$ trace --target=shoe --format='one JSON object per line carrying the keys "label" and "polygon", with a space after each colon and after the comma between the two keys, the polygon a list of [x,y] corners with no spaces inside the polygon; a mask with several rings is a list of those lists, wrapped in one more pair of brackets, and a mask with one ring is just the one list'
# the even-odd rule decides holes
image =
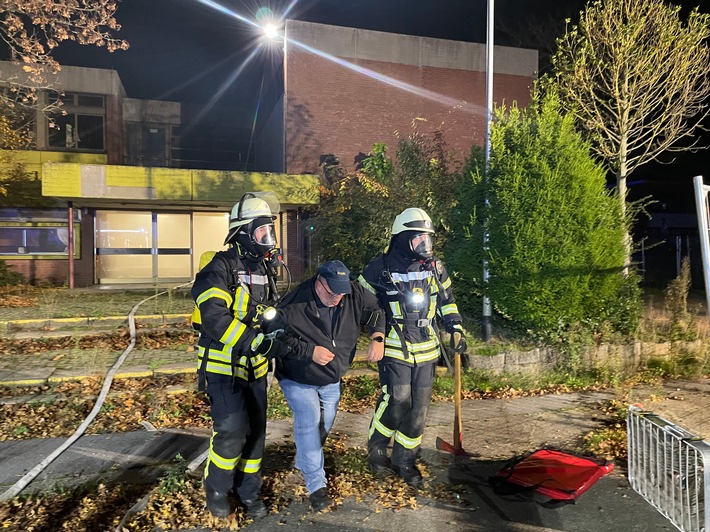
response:
{"label": "shoe", "polygon": [[416,466],[393,466],[393,471],[398,475],[403,478],[405,482],[409,485],[413,487],[419,487],[423,484],[423,479],[420,472]]}
{"label": "shoe", "polygon": [[268,513],[266,506],[262,500],[258,499],[252,500],[244,500],[242,501],[245,506],[247,510],[247,515],[254,520],[259,519],[265,517]]}
{"label": "shoe", "polygon": [[227,493],[213,491],[213,490],[205,489],[206,497],[206,503],[208,511],[215,517],[220,518],[224,518],[231,514],[231,509]]}
{"label": "shoe", "polygon": [[387,476],[391,471],[391,466],[386,454],[386,450],[381,448],[374,448],[368,452],[367,461],[370,470],[377,476]]}
{"label": "shoe", "polygon": [[319,489],[310,495],[310,503],[311,507],[314,511],[319,512],[329,507],[333,504],[327,493],[327,489],[325,487]]}

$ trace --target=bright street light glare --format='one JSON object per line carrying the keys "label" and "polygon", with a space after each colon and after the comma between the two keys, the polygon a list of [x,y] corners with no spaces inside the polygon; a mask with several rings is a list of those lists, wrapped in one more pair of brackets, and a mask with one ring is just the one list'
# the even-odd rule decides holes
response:
{"label": "bright street light glare", "polygon": [[272,40],[276,39],[278,36],[278,27],[275,25],[270,23],[263,26],[263,30],[266,37]]}

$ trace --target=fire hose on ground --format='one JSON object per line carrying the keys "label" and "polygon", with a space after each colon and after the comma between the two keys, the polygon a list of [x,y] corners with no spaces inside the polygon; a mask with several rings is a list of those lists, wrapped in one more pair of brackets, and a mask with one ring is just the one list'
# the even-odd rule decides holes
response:
{"label": "fire hose on ground", "polygon": [[191,285],[191,281],[153,295],[142,300],[134,306],[128,315],[128,322],[130,334],[130,343],[107,373],[101,391],[93,408],[81,424],[69,438],[53,452],[29,471],[20,479],[0,496],[0,503],[15,497],[57,458],[82,436],[87,428],[98,414],[107,396],[115,375],[125,360],[127,356],[135,347],[136,341],[135,313],[140,306],[147,301],[176,289]]}

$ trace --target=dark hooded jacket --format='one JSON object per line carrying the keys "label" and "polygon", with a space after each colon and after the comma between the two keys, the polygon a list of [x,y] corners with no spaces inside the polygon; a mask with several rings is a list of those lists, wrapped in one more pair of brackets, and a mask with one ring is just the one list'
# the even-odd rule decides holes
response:
{"label": "dark hooded jacket", "polygon": [[[376,331],[384,334],[385,328],[384,314],[380,309],[377,298],[358,283],[351,282],[352,292],[343,296],[337,307],[337,313],[333,328],[327,327],[322,318],[324,307],[319,307],[314,285],[317,276],[314,276],[289,293],[279,302],[278,307],[288,322],[288,332],[297,340],[288,342],[293,351],[287,359],[277,359],[276,377],[289,379],[302,384],[322,386],[339,382],[351,364],[355,354],[357,341],[363,325],[371,337]],[[314,363],[312,358],[316,344],[325,347],[334,353],[335,358],[324,366]]]}

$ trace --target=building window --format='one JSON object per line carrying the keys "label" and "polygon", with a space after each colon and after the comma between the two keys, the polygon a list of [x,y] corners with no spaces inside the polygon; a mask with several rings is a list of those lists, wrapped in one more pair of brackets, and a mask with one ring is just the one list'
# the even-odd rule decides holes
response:
{"label": "building window", "polygon": [[[105,100],[103,95],[91,95],[68,93],[61,97],[62,105],[62,112],[54,114],[48,126],[48,145],[52,148],[76,150],[103,151],[105,147],[104,139],[105,135]],[[58,97],[50,95],[50,104],[56,103]]]}
{"label": "building window", "polygon": [[[54,255],[65,259],[68,255],[68,223],[66,219],[67,214],[65,210],[17,209],[0,209],[0,256],[9,257],[38,256]],[[79,258],[79,237],[80,233],[78,212],[75,212],[74,236],[75,240],[75,258]]]}

